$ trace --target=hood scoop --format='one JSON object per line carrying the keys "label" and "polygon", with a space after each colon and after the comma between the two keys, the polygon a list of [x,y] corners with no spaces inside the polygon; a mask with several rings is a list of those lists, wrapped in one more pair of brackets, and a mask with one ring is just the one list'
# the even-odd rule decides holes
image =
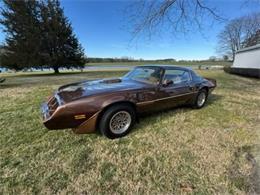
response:
{"label": "hood scoop", "polygon": [[[100,87],[104,88],[105,87],[104,84],[114,84],[121,83],[122,81],[121,79],[117,78],[113,79],[109,79],[97,80],[91,80],[75,83],[70,84],[66,85],[63,86],[58,89],[59,92],[71,92],[81,90],[86,90],[88,88],[94,87],[98,87],[100,90]],[[103,87],[102,85],[103,83]]]}
{"label": "hood scoop", "polygon": [[108,79],[92,80],[75,83],[70,84],[60,87],[58,91],[57,90],[57,94],[63,102],[67,103],[78,99],[81,98],[89,96],[94,95],[105,93],[109,93],[119,91],[129,90],[139,88],[143,86],[137,85],[138,83],[129,80],[125,80],[120,78],[111,78],[113,79]]}
{"label": "hood scoop", "polygon": [[114,83],[118,83],[122,82],[122,80],[118,78],[114,79],[106,79],[101,82],[101,83],[110,84]]}

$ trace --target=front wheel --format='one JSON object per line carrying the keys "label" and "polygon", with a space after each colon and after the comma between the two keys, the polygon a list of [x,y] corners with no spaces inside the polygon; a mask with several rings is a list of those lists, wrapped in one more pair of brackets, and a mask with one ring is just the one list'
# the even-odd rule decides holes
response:
{"label": "front wheel", "polygon": [[106,110],[102,116],[100,121],[99,122],[99,130],[100,130],[102,134],[111,139],[122,137],[129,133],[129,132],[135,121],[136,116],[135,115],[135,111],[133,107],[127,104],[119,104],[111,107],[107,110]]}
{"label": "front wheel", "polygon": [[196,99],[193,106],[194,107],[198,109],[202,108],[205,104],[207,100],[208,94],[206,89],[203,89],[199,91],[197,95]]}

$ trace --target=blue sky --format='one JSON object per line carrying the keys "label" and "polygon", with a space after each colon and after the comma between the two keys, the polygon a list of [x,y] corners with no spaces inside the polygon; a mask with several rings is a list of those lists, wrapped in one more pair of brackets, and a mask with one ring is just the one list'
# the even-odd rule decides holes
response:
{"label": "blue sky", "polygon": [[[216,52],[217,40],[216,36],[223,27],[225,23],[215,23],[214,26],[204,28],[203,34],[194,32],[186,36],[180,35],[173,37],[171,33],[166,33],[162,36],[153,37],[150,41],[139,39],[133,44],[129,44],[133,35],[124,27],[128,24],[123,10],[130,1],[119,1],[101,0],[92,1],[86,0],[62,0],[61,4],[64,8],[65,14],[71,22],[74,29],[74,31],[85,50],[87,56],[92,57],[118,57],[127,56],[136,58],[151,59],[167,58],[184,59],[206,59],[213,55],[217,55]],[[209,0],[209,2],[221,12],[225,17],[230,19],[253,12],[260,11],[260,6],[241,6],[241,0]],[[3,42],[4,38],[4,34],[0,33],[0,41]],[[205,21],[206,26],[209,21]]]}

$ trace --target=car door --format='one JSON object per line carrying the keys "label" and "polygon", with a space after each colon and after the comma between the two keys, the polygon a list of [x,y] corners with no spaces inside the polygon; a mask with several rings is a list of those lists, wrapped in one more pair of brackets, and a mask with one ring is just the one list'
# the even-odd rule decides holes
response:
{"label": "car door", "polygon": [[157,105],[157,107],[159,107],[163,109],[166,109],[174,107],[183,104],[189,100],[194,96],[195,90],[192,86],[192,81],[191,76],[189,71],[184,69],[168,68],[166,68],[162,82],[163,83],[167,80],[171,80],[172,84],[167,85],[161,84],[163,85],[160,85],[158,93],[160,94],[160,98],[158,98]]}

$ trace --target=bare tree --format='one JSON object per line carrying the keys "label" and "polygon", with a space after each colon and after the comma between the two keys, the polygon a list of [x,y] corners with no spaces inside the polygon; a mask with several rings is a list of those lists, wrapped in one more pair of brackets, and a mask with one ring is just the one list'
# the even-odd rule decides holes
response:
{"label": "bare tree", "polygon": [[205,0],[140,0],[133,3],[127,8],[128,18],[130,18],[131,28],[134,38],[138,35],[143,33],[148,34],[149,38],[156,33],[160,33],[160,29],[172,31],[172,33],[181,32],[185,33],[196,30],[201,30],[202,28],[203,21],[212,19],[212,22],[216,20],[223,20],[223,19],[214,7],[209,5]]}
{"label": "bare tree", "polygon": [[260,28],[260,11],[259,13],[255,13],[247,16],[244,18],[244,23],[243,21],[244,27],[244,35],[243,39],[244,39],[243,41],[248,39],[254,35],[256,34],[256,33]]}
{"label": "bare tree", "polygon": [[260,0],[245,0],[241,3],[244,3],[241,5],[246,6],[254,4],[260,4]]}
{"label": "bare tree", "polygon": [[255,45],[260,44],[260,28],[256,33],[247,39],[245,41],[243,45],[246,47],[254,46]]}
{"label": "bare tree", "polygon": [[220,33],[218,36],[218,52],[222,54],[228,55],[233,61],[236,51],[247,45],[244,44],[246,40],[247,40],[255,34],[260,28],[260,13],[256,13],[251,15],[231,20],[224,28]]}
{"label": "bare tree", "polygon": [[236,19],[234,20],[233,20],[225,26],[224,30],[220,32],[220,33],[218,36],[218,52],[222,54],[226,54],[227,55],[233,60],[235,55],[235,52],[240,49],[242,45],[241,42],[242,44],[241,38],[242,40],[242,30],[243,26],[240,19]]}
{"label": "bare tree", "polygon": [[[214,22],[219,21],[228,21],[226,17],[225,19],[222,15],[210,1],[206,0],[135,0],[129,5],[125,11],[129,20],[127,25],[129,26],[134,38],[135,38],[139,35],[146,35],[146,37],[150,38],[154,35],[159,34],[163,31],[170,31],[174,35],[180,33],[186,34],[190,32],[194,32],[199,31],[203,33],[203,28],[208,25],[214,24]],[[260,5],[260,0],[244,0],[240,2],[242,7],[247,6],[251,6]]]}

